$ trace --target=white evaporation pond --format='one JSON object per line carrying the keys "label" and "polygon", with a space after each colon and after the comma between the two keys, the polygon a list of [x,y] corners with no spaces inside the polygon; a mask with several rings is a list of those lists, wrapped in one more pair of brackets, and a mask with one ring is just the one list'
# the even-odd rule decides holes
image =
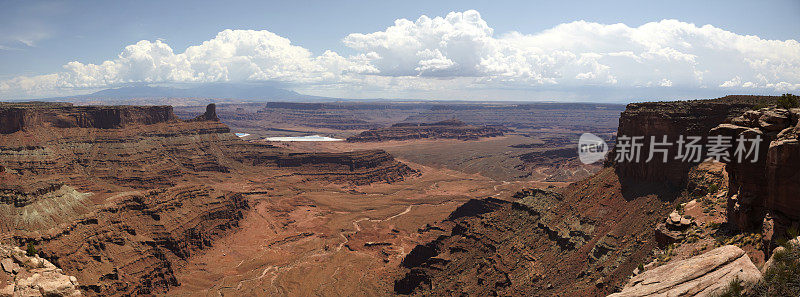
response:
{"label": "white evaporation pond", "polygon": [[247,133],[235,133],[235,135],[241,138],[244,137],[251,135]]}
{"label": "white evaporation pond", "polygon": [[270,141],[342,141],[343,139],[332,138],[330,137],[326,137],[318,135],[308,135],[310,136],[288,137],[273,137],[265,138],[265,140]]}

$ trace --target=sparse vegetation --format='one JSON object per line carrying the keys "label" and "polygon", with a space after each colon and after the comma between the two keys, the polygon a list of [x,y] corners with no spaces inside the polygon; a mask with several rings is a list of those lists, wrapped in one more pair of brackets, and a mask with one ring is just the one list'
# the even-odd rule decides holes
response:
{"label": "sparse vegetation", "polygon": [[664,248],[665,249],[660,252],[656,258],[656,264],[659,265],[665,264],[671,260],[673,256],[677,255],[675,248],[678,246],[675,244],[670,244]]}
{"label": "sparse vegetation", "polygon": [[759,250],[761,250],[763,246],[762,239],[763,235],[759,233],[742,233],[731,236],[719,236],[715,237],[716,247],[727,245],[734,245],[741,248],[747,246],[752,246]]}
{"label": "sparse vegetation", "polygon": [[800,246],[795,242],[788,242],[783,245],[785,250],[776,252],[773,256],[773,264],[765,271],[762,281],[758,284],[754,290],[753,296],[800,296]]}
{"label": "sparse vegetation", "polygon": [[688,243],[694,243],[700,240],[702,231],[701,229],[695,227],[689,230],[685,233],[685,236],[683,242]]}
{"label": "sparse vegetation", "polygon": [[717,193],[719,189],[719,185],[717,184],[712,184],[710,185],[709,186],[709,193]]}
{"label": "sparse vegetation", "polygon": [[736,279],[731,280],[728,285],[721,293],[717,294],[714,295],[717,297],[741,297],[744,289],[742,285],[741,286],[741,282],[738,278],[734,278]]}
{"label": "sparse vegetation", "polygon": [[764,102],[760,102],[758,103],[752,107],[752,110],[758,110],[763,108],[767,108],[771,106],[768,103]]}
{"label": "sparse vegetation", "polygon": [[792,108],[796,108],[799,106],[799,102],[798,98],[800,97],[792,94],[783,94],[777,101],[777,106],[780,108],[787,109]]}
{"label": "sparse vegetation", "polygon": [[28,242],[26,250],[26,254],[31,257],[37,254],[37,250],[32,242]]}
{"label": "sparse vegetation", "polygon": [[797,238],[800,234],[799,235],[800,231],[799,231],[797,226],[793,226],[789,228],[788,228],[786,233],[788,236],[788,238]]}

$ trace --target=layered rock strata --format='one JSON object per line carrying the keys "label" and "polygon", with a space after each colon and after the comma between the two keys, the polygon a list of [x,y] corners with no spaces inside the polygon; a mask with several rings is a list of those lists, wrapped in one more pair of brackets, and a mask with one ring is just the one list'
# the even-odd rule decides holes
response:
{"label": "layered rock strata", "polygon": [[[726,100],[722,98],[714,100],[703,100],[695,101],[631,103],[621,115],[619,121],[619,129],[617,135],[618,143],[621,136],[635,137],[642,136],[639,161],[633,161],[615,162],[614,166],[621,177],[627,181],[667,183],[675,187],[682,187],[687,182],[687,174],[690,168],[703,160],[704,156],[697,158],[701,161],[685,161],[676,157],[679,151],[677,143],[680,136],[698,136],[702,138],[698,145],[706,145],[708,136],[711,129],[751,108],[755,103]],[[650,153],[651,137],[655,137],[655,141],[662,142],[664,135],[672,145],[657,147],[667,150],[667,162],[662,162],[663,154],[654,152],[654,159],[646,163]],[[608,156],[611,160],[616,158],[619,148],[615,147]]]}
{"label": "layered rock strata", "polygon": [[73,127],[109,129],[139,124],[151,124],[174,121],[176,120],[171,106],[96,106],[91,107],[83,106],[73,106],[68,103],[0,103],[0,133],[7,134],[22,130],[29,130],[44,127],[68,128]]}
{"label": "layered rock strata", "polygon": [[[605,168],[595,175],[559,190],[559,195],[545,195],[537,191],[531,191],[515,196],[515,203],[491,199],[471,201],[460,208],[437,227],[424,230],[443,230],[433,241],[416,247],[403,261],[403,274],[396,278],[395,293],[426,295],[464,295],[593,296],[609,294],[621,289],[637,266],[652,259],[651,251],[658,246],[651,233],[661,223],[666,230],[678,232],[691,226],[691,221],[679,215],[668,216],[681,202],[687,202],[695,185],[689,182],[690,170],[700,162],[687,162],[675,159],[677,147],[668,149],[667,162],[649,162],[628,163],[609,161],[610,168]],[[774,97],[730,96],[721,99],[681,102],[631,103],[619,120],[618,136],[645,136],[642,162],[648,157],[649,136],[667,136],[673,143],[680,135],[701,137],[704,145],[710,130],[720,124],[728,122],[742,112],[759,103],[769,102]],[[738,251],[723,250],[708,262],[720,264],[703,266],[701,276],[705,274],[715,276],[740,268],[744,270],[743,278],[758,272],[743,251],[734,247]],[[684,275],[659,285],[657,290],[678,288],[682,280],[693,281]],[[729,283],[725,282],[713,287],[713,291]],[[730,262],[736,265],[726,268]],[[710,279],[703,279],[705,285]]]}
{"label": "layered rock strata", "polygon": [[346,141],[353,142],[371,142],[395,140],[424,139],[449,139],[472,140],[478,139],[484,137],[489,137],[502,136],[506,129],[501,126],[479,126],[467,125],[460,121],[456,120],[449,120],[433,123],[401,123],[395,124],[388,128],[376,129],[365,131],[355,136],[349,137]]}
{"label": "layered rock strata", "polygon": [[77,107],[66,104],[0,104],[0,112],[10,116],[3,119],[0,138],[0,241],[18,244],[32,243],[40,250],[39,254],[77,279],[80,290],[89,295],[142,295],[157,294],[179,284],[173,271],[176,265],[236,228],[250,206],[249,201],[241,194],[216,186],[227,181],[246,178],[295,175],[307,179],[322,179],[342,183],[361,184],[401,180],[414,171],[382,150],[342,153],[295,153],[268,145],[242,141],[217,119],[215,105],[209,105],[203,114],[187,121],[175,118],[170,107]]}
{"label": "layered rock strata", "polygon": [[558,193],[536,190],[520,192],[513,202],[495,199],[473,200],[456,209],[447,220],[432,228],[423,229],[423,235],[429,233],[435,237],[431,242],[416,246],[403,260],[403,273],[396,278],[395,293],[428,296],[432,295],[505,296],[594,296],[612,293],[626,281],[631,271],[650,256],[650,251],[657,246],[652,239],[652,230],[675,206],[659,199],[657,195],[640,196],[630,199],[626,198],[612,168],[605,168],[596,175],[570,185]]}
{"label": "layered rock strata", "polygon": [[676,243],[683,240],[685,231],[692,226],[695,225],[692,220],[677,213],[678,212],[673,212],[666,218],[664,222],[658,225],[655,230],[655,239],[658,244],[659,248],[663,248],[670,244]]}

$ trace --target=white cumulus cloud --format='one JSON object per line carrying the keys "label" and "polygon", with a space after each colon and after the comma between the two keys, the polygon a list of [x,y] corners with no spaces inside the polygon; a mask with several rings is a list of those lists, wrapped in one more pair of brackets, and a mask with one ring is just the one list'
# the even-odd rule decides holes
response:
{"label": "white cumulus cloud", "polygon": [[664,20],[633,27],[623,24],[602,24],[582,21],[560,24],[550,29],[532,34],[513,32],[497,34],[476,10],[450,13],[443,17],[422,16],[414,21],[401,18],[381,32],[347,34],[341,41],[357,53],[344,57],[331,50],[317,55],[285,38],[268,31],[224,30],[209,40],[177,54],[166,42],[144,40],[125,47],[117,57],[99,64],[87,64],[77,61],[66,63],[62,72],[30,77],[22,76],[0,82],[0,96],[27,96],[71,90],[106,88],[131,83],[228,82],[276,81],[286,83],[298,89],[321,93],[338,89],[337,95],[350,91],[384,95],[400,91],[415,90],[420,92],[453,89],[535,89],[543,87],[567,90],[588,86],[617,89],[634,88],[666,88],[735,90],[756,89],[771,92],[800,90],[800,43],[794,40],[768,40],[750,35],[742,35],[709,25],[700,26],[676,20]]}

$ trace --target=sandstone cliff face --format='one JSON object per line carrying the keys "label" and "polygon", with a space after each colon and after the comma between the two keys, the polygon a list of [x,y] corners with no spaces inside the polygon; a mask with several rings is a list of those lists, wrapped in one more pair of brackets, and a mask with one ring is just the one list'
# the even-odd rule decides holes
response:
{"label": "sandstone cliff face", "polygon": [[115,106],[93,107],[79,107],[66,103],[22,103],[16,104],[0,103],[0,133],[5,134],[11,133],[25,129],[34,129],[42,127],[51,127],[66,128],[73,127],[110,129],[139,124],[152,124],[176,120],[171,106]]}
{"label": "sandstone cliff face", "polygon": [[[687,136],[701,136],[703,140],[700,144],[705,145],[709,131],[716,126],[739,114],[753,105],[748,103],[730,103],[723,101],[687,101],[685,102],[661,102],[635,103],[629,104],[626,110],[621,114],[617,136],[644,136],[639,162],[619,162],[614,165],[621,178],[627,181],[665,182],[677,187],[684,185],[687,180],[687,174],[690,168],[699,162],[686,162],[674,159],[679,149],[675,143],[680,135]],[[665,135],[673,145],[669,149],[668,159],[666,163],[661,162],[661,154],[654,154],[654,159],[649,162],[645,162],[649,155],[650,137],[654,135],[659,142]],[[616,153],[616,147],[608,156],[613,159]]]}
{"label": "sandstone cliff face", "polygon": [[[762,138],[758,150],[757,163],[746,159],[741,162],[733,158],[725,165],[729,176],[728,209],[728,221],[738,227],[744,229],[751,229],[760,227],[765,215],[769,213],[777,222],[775,231],[782,233],[791,223],[800,221],[800,136],[800,109],[789,110],[772,108],[764,108],[759,110],[750,110],[733,119],[730,124],[722,124],[712,130],[711,134],[727,136],[737,140],[740,136],[746,139]],[[733,156],[737,147],[733,147],[728,153]]]}
{"label": "sandstone cliff face", "polygon": [[370,142],[394,140],[425,139],[425,138],[438,139],[450,139],[473,140],[483,137],[487,137],[502,136],[506,129],[501,126],[477,126],[467,125],[460,121],[453,120],[431,123],[401,123],[395,124],[388,128],[376,129],[365,131],[355,136],[349,137],[346,141],[353,142]]}
{"label": "sandstone cliff face", "polygon": [[[244,169],[249,166],[285,169],[299,175],[306,175],[310,178],[326,178],[359,184],[396,180],[412,170],[383,151],[366,151],[335,154],[294,153],[268,145],[245,142],[231,133],[228,127],[217,120],[214,106],[210,105],[204,114],[191,121],[177,121],[169,108],[162,110],[168,114],[156,113],[152,116],[132,116],[120,119],[122,126],[111,126],[107,128],[40,125],[31,126],[2,137],[0,144],[0,165],[19,179],[48,180],[96,185],[98,181],[111,184],[87,190],[123,190],[127,188],[141,189],[156,186],[172,186],[186,180],[188,176],[206,176],[205,172],[227,173]],[[98,107],[33,106],[29,109],[18,107],[26,114],[41,118],[51,114],[68,114],[78,118],[86,118],[97,112],[114,108]],[[135,115],[138,107],[119,107],[119,110]]]}
{"label": "sandstone cliff face", "polygon": [[771,142],[767,154],[766,169],[768,193],[767,205],[769,209],[778,211],[789,219],[795,221],[800,221],[800,109],[795,109],[791,111],[792,119],[795,123],[794,127],[788,127],[780,132],[774,141]]}

